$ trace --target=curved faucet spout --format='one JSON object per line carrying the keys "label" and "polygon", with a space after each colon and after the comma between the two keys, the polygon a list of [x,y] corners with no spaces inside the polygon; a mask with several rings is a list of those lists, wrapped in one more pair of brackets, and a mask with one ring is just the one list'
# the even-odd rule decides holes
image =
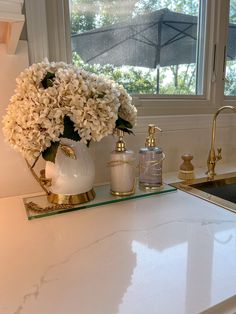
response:
{"label": "curved faucet spout", "polygon": [[211,146],[210,151],[208,156],[207,165],[208,169],[206,173],[208,178],[208,180],[213,180],[215,175],[216,175],[215,170],[215,166],[217,161],[221,159],[222,159],[221,152],[221,148],[218,149],[218,152],[216,156],[215,149],[215,141],[216,125],[216,121],[217,117],[221,111],[228,109],[236,113],[236,108],[233,106],[224,106],[220,108],[219,108],[215,114],[214,113],[212,128],[211,142]]}

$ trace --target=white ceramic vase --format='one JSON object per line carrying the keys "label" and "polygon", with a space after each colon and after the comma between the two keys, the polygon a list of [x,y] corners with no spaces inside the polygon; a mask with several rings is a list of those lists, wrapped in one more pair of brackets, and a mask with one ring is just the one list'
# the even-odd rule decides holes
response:
{"label": "white ceramic vase", "polygon": [[78,142],[69,139],[63,138],[60,143],[70,148],[73,152],[76,159],[74,159],[65,154],[59,145],[56,157],[55,162],[46,161],[45,174],[46,179],[51,179],[51,184],[49,188],[49,201],[53,203],[66,204],[73,204],[82,203],[93,199],[95,195],[93,190],[93,186],[95,177],[95,166],[88,149],[86,145],[78,141]]}

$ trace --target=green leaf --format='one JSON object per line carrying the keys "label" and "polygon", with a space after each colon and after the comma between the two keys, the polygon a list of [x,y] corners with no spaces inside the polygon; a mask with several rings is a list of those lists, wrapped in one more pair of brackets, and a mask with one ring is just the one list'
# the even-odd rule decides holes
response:
{"label": "green leaf", "polygon": [[118,119],[116,121],[116,127],[122,129],[120,128],[125,128],[132,129],[133,127],[131,123],[123,119],[119,116],[118,115]]}
{"label": "green leaf", "polygon": [[96,97],[99,98],[105,98],[103,97],[107,94],[104,92],[99,92],[101,93],[97,93]]}
{"label": "green leaf", "polygon": [[54,164],[55,162],[55,160],[57,152],[59,146],[59,142],[52,142],[50,147],[49,147],[45,150],[42,152],[42,156],[44,159],[44,160],[53,162]]}
{"label": "green leaf", "polygon": [[45,76],[41,82],[43,87],[45,88],[43,89],[47,89],[48,87],[52,87],[53,85],[53,80],[55,77],[55,73],[47,72]]}
{"label": "green leaf", "polygon": [[[81,139],[81,138],[78,133],[74,129],[74,124],[68,116],[65,116],[64,119],[64,131],[62,135],[59,137],[67,138],[76,141],[80,141]],[[54,163],[55,161],[56,156],[58,148],[60,144],[60,142],[52,142],[50,147],[43,151],[42,156],[46,161],[50,161]]]}
{"label": "green leaf", "polygon": [[88,140],[86,145],[89,149],[89,147],[91,140]]}
{"label": "green leaf", "polygon": [[64,118],[64,131],[61,137],[67,138],[76,141],[80,141],[81,139],[81,138],[78,133],[78,132],[74,130],[74,122],[71,121],[70,117],[66,116]]}
{"label": "green leaf", "polygon": [[134,134],[130,129],[132,129],[132,127],[133,127],[131,123],[125,120],[118,116],[118,119],[116,121],[116,128],[122,130],[124,132],[129,133],[127,134],[131,134],[135,135]]}

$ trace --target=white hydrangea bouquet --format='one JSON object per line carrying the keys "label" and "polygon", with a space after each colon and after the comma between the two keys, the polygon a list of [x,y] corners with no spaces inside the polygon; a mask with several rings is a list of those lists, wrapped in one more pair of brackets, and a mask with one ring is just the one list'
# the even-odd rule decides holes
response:
{"label": "white hydrangea bouquet", "polygon": [[[99,141],[106,136],[113,133],[116,128],[132,134],[131,128],[135,125],[137,111],[131,102],[131,98],[123,87],[104,77],[93,74],[61,62],[51,62],[46,61],[32,65],[23,71],[16,80],[16,90],[9,103],[6,114],[3,119],[3,132],[8,142],[23,155],[31,172],[47,195],[49,202],[57,204],[76,204],[92,200],[95,196],[93,189],[95,174],[94,164],[85,144],[89,145],[90,141]],[[33,169],[40,155],[46,160],[45,171],[40,171],[40,178]]]}
{"label": "white hydrangea bouquet", "polygon": [[106,136],[113,133],[114,129],[117,128],[129,133],[135,124],[136,120],[137,110],[131,103],[131,98],[123,87],[104,77],[93,74],[62,62],[57,63],[45,61],[33,65],[23,71],[16,80],[16,90],[10,101],[6,114],[3,119],[3,132],[8,142],[16,149],[21,152],[26,159],[31,161],[36,159],[41,155],[46,160],[54,162],[61,138],[68,138],[75,141],[80,141],[87,144],[91,141],[99,141]]}

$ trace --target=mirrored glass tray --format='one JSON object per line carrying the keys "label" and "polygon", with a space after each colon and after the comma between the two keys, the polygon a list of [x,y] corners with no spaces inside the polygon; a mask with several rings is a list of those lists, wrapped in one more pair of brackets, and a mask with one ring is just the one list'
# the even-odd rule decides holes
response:
{"label": "mirrored glass tray", "polygon": [[67,212],[88,208],[103,205],[124,201],[153,195],[166,193],[177,190],[175,189],[177,188],[164,184],[160,187],[158,189],[147,191],[140,190],[138,186],[136,187],[136,191],[134,194],[127,196],[114,196],[110,194],[110,188],[109,184],[105,185],[98,186],[94,188],[96,195],[95,199],[86,203],[75,205],[55,205],[48,202],[45,194],[37,196],[32,197],[28,197],[23,199],[27,215],[29,220]]}

